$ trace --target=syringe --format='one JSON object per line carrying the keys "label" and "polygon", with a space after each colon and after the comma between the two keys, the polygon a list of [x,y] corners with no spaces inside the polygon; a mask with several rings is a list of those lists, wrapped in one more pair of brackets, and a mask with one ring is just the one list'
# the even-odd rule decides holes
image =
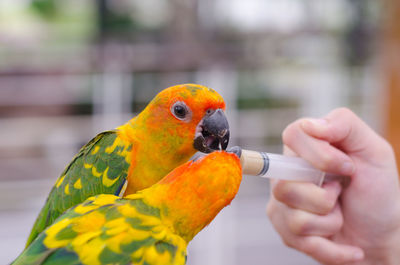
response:
{"label": "syringe", "polygon": [[343,176],[327,173],[313,167],[310,163],[303,159],[298,157],[293,157],[270,153],[246,150],[236,146],[235,147],[229,148],[228,151],[236,153],[240,157],[243,174],[248,175],[258,176],[266,178],[272,178],[286,180],[310,182],[320,186],[323,182],[333,180],[342,180]]}
{"label": "syringe", "polygon": [[[227,149],[228,152],[232,152],[238,155],[240,159],[242,167],[242,173],[245,175],[259,176],[265,178],[271,178],[276,179],[297,181],[310,182],[320,186],[325,182],[335,180],[339,180],[344,186],[348,185],[350,179],[347,177],[324,172],[312,166],[310,163],[303,159],[298,157],[293,157],[270,153],[247,150],[243,149],[238,146],[235,146]],[[191,159],[195,160],[207,154],[202,153],[198,153]]]}

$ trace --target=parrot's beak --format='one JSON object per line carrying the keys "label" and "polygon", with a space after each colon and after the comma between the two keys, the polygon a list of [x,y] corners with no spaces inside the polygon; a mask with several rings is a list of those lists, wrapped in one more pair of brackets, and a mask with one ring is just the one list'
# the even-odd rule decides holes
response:
{"label": "parrot's beak", "polygon": [[218,109],[213,112],[205,116],[200,122],[197,127],[194,142],[194,148],[201,152],[206,153],[210,153],[216,150],[224,150],[228,147],[230,133],[229,130],[229,125],[223,109]]}

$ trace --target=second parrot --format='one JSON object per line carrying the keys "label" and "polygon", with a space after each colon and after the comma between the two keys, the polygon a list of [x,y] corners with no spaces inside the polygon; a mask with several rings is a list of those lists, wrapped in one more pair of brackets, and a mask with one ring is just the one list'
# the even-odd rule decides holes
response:
{"label": "second parrot", "polygon": [[198,232],[206,226],[218,213],[222,208],[229,204],[236,194],[239,188],[242,176],[240,161],[236,155],[225,152],[214,152],[194,162],[190,161],[177,168],[156,184],[149,188],[134,194],[122,198],[112,195],[104,194],[89,198],[83,203],[69,210],[36,238],[32,243],[16,260],[13,265],[29,264],[34,265],[56,264],[69,265],[85,264],[90,265],[116,264],[167,265],[182,265],[186,263],[186,246]]}

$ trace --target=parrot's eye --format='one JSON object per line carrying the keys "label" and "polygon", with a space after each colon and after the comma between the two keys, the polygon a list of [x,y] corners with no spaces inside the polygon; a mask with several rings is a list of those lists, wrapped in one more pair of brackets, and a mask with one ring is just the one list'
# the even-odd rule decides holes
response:
{"label": "parrot's eye", "polygon": [[189,121],[191,117],[191,113],[190,110],[184,102],[178,101],[171,107],[171,111],[174,116],[178,119],[180,120]]}
{"label": "parrot's eye", "polygon": [[174,107],[174,114],[179,118],[184,118],[186,115],[186,110],[183,106],[177,105],[175,106]]}

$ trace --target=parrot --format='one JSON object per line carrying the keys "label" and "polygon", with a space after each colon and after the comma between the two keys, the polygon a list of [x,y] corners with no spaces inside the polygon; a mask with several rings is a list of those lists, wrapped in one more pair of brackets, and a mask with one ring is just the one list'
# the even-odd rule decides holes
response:
{"label": "parrot", "polygon": [[225,113],[225,103],[222,97],[213,89],[197,84],[182,84],[167,88],[158,93],[141,112],[126,123],[113,130],[102,132],[84,145],[56,181],[49,194],[32,228],[26,244],[26,248],[46,227],[52,224],[54,220],[68,209],[84,201],[88,198],[100,194],[112,194],[123,197],[149,187],[157,182],[175,168],[188,160],[198,151],[205,153],[209,153],[215,150],[225,150],[229,141],[229,126]]}
{"label": "parrot", "polygon": [[217,214],[234,199],[238,191],[242,177],[242,171],[240,160],[236,154],[223,151],[216,151],[195,161],[189,161],[176,168],[153,186],[122,198],[111,194],[102,194],[92,197],[68,210],[38,236],[22,253],[12,264],[16,265],[29,264],[36,265],[43,264],[52,264],[75,265],[79,264],[100,265],[107,264],[178,265],[185,264],[187,259],[186,247],[196,234],[212,221]]}

